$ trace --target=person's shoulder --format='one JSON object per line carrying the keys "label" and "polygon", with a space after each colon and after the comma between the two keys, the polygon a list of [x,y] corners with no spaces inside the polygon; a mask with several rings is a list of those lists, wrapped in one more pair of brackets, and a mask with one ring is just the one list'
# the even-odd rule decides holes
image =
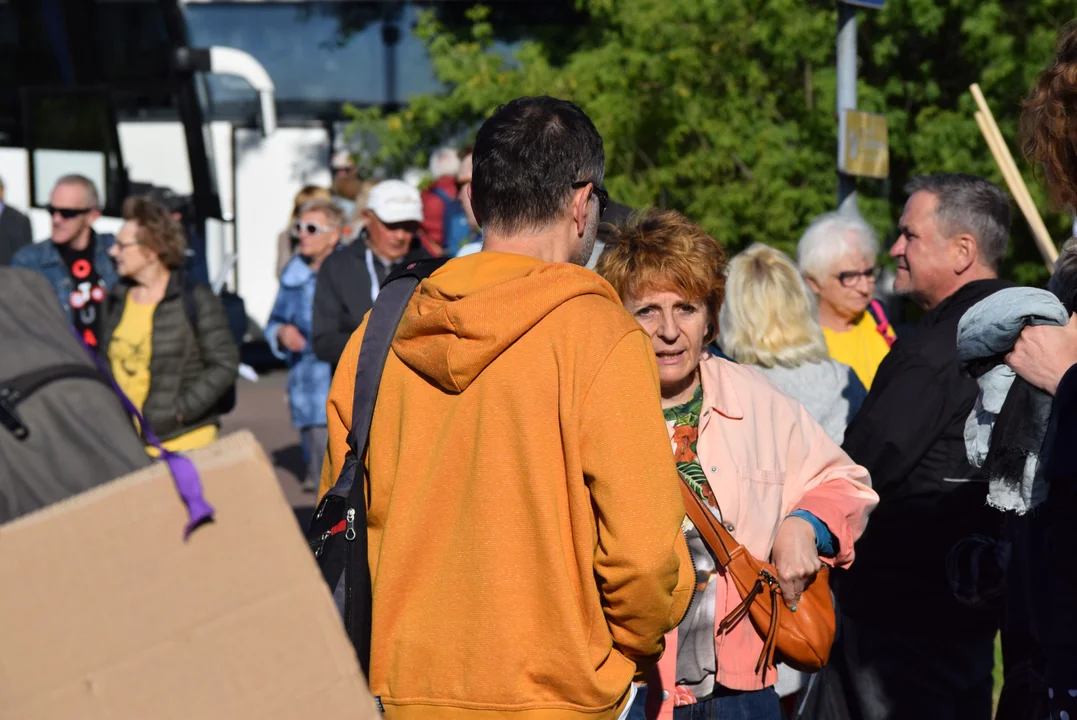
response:
{"label": "person's shoulder", "polygon": [[598,293],[582,293],[566,300],[550,313],[551,318],[562,324],[583,329],[587,334],[620,338],[633,331],[643,332],[642,327],[624,308],[619,302]]}
{"label": "person's shoulder", "polygon": [[779,385],[760,368],[734,362],[705,352],[700,362],[700,373],[705,374],[722,388],[723,392],[735,392],[738,396],[758,394],[768,397],[772,394],[793,400]]}
{"label": "person's shoulder", "polygon": [[335,274],[351,267],[355,262],[361,262],[365,247],[362,243],[358,242],[340,246],[323,261],[318,273],[319,277]]}
{"label": "person's shoulder", "polygon": [[200,313],[207,307],[221,307],[221,301],[218,295],[214,291],[212,287],[204,283],[194,282],[185,277],[181,281],[182,285],[181,293],[190,297],[194,302],[196,307]]}
{"label": "person's shoulder", "polygon": [[798,421],[806,411],[801,402],[758,368],[733,362],[708,354],[700,361],[700,371],[704,378],[705,395],[713,397],[717,406],[734,414],[738,409],[742,414],[769,417],[768,423],[782,421],[786,424]]}
{"label": "person's shoulder", "polygon": [[2,212],[0,214],[0,218],[3,218],[16,221],[21,223],[24,222],[29,223],[29,219],[28,214],[21,211],[9,205],[4,204]]}
{"label": "person's shoulder", "polygon": [[12,259],[12,265],[30,267],[35,267],[42,264],[49,258],[51,254],[58,254],[50,240],[45,240],[38,242],[34,242],[19,249],[14,255]]}

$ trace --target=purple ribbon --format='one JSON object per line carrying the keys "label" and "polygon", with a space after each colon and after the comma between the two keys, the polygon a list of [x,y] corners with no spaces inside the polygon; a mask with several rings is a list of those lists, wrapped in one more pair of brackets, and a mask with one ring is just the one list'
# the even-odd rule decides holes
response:
{"label": "purple ribbon", "polygon": [[146,423],[140,412],[115,381],[113,376],[96,352],[86,342],[72,326],[72,333],[89,354],[97,367],[109,380],[113,389],[127,412],[136,419],[143,438],[158,450],[160,457],[167,465],[172,476],[176,489],[188,510],[188,521],[184,533],[184,540],[188,539],[192,531],[203,523],[213,519],[214,509],[204,498],[202,485],[196,468],[189,458],[165,449],[154,432]]}

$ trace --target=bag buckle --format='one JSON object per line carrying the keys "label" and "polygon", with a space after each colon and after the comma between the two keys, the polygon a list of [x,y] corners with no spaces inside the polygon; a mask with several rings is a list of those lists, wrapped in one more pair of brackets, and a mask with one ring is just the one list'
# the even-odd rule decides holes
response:
{"label": "bag buckle", "polygon": [[25,440],[29,434],[29,429],[23,422],[16,407],[19,397],[18,391],[4,386],[0,391],[0,423],[10,431],[18,441]]}

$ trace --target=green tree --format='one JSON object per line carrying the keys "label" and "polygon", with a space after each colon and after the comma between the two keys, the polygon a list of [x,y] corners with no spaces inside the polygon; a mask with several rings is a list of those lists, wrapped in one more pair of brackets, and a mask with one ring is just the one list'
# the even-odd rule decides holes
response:
{"label": "green tree", "polygon": [[[758,240],[790,251],[810,218],[835,206],[834,156],[836,149],[834,46],[836,4],[819,0],[594,0],[579,7],[587,19],[523,44],[510,56],[496,45],[488,10],[478,5],[469,11],[470,28],[448,28],[428,13],[418,26],[445,92],[413,98],[396,114],[350,108],[352,131],[378,150],[372,160],[395,169],[424,162],[429,150],[447,138],[466,140],[497,105],[519,95],[546,93],[575,101],[592,117],[603,136],[607,155],[607,186],[614,199],[637,208],[652,205],[680,209],[734,251]],[[1002,181],[974,121],[969,83],[980,82],[1012,147],[1021,98],[1050,55],[1056,31],[1072,10],[1061,0],[891,0],[881,12],[860,12],[861,108],[887,114],[891,140],[891,179],[860,182],[862,212],[889,239],[904,201],[902,187],[910,175],[936,171],[965,171]],[[1018,214],[1008,270],[1022,282],[1039,281],[1046,277],[1022,218]],[[1060,238],[1068,221],[1057,213],[1045,219]],[[1044,209],[1044,194],[1025,163],[1028,184]]]}

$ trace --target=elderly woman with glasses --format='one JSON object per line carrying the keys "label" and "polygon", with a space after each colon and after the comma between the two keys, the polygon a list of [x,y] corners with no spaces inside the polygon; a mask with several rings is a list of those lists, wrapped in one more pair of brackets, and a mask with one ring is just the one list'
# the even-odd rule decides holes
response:
{"label": "elderly woman with glasses", "polygon": [[873,231],[861,218],[828,212],[814,220],[797,243],[797,264],[809,287],[818,299],[819,320],[831,357],[853,368],[865,388],[870,388],[879,365],[897,338],[883,311],[882,305],[873,299],[875,284],[880,271],[877,261],[879,245]]}
{"label": "elderly woman with glasses", "polygon": [[[727,531],[754,556],[775,563],[783,600],[792,608],[825,562],[842,566],[852,561],[854,546],[877,499],[866,471],[853,463],[798,401],[784,394],[758,371],[709,354],[705,349],[718,333],[718,313],[724,293],[725,256],[720,244],[677,212],[651,211],[633,217],[623,229],[612,233],[595,269],[619,294],[626,309],[651,337],[662,403],[677,468],[687,488],[698,495]],[[777,720],[781,717],[773,667],[755,671],[765,643],[750,622],[741,622],[726,632],[716,634],[718,625],[742,601],[731,579],[719,569],[700,535],[689,522],[684,529],[697,574],[697,589],[686,618],[666,640],[667,650],[658,670],[639,691],[629,717],[652,717],[660,704],[676,718],[737,717]]]}
{"label": "elderly woman with glasses", "polygon": [[332,367],[315,356],[312,342],[313,306],[318,273],[324,262],[336,249],[341,239],[345,224],[345,213],[333,202],[327,199],[313,199],[299,209],[293,232],[299,239],[296,254],[285,267],[280,279],[280,288],[265,330],[265,337],[273,354],[286,362],[289,368],[288,395],[293,427],[299,431],[304,462],[305,477],[300,481],[304,490],[314,492],[321,475],[321,466],[328,438],[326,404],[332,377]]}

